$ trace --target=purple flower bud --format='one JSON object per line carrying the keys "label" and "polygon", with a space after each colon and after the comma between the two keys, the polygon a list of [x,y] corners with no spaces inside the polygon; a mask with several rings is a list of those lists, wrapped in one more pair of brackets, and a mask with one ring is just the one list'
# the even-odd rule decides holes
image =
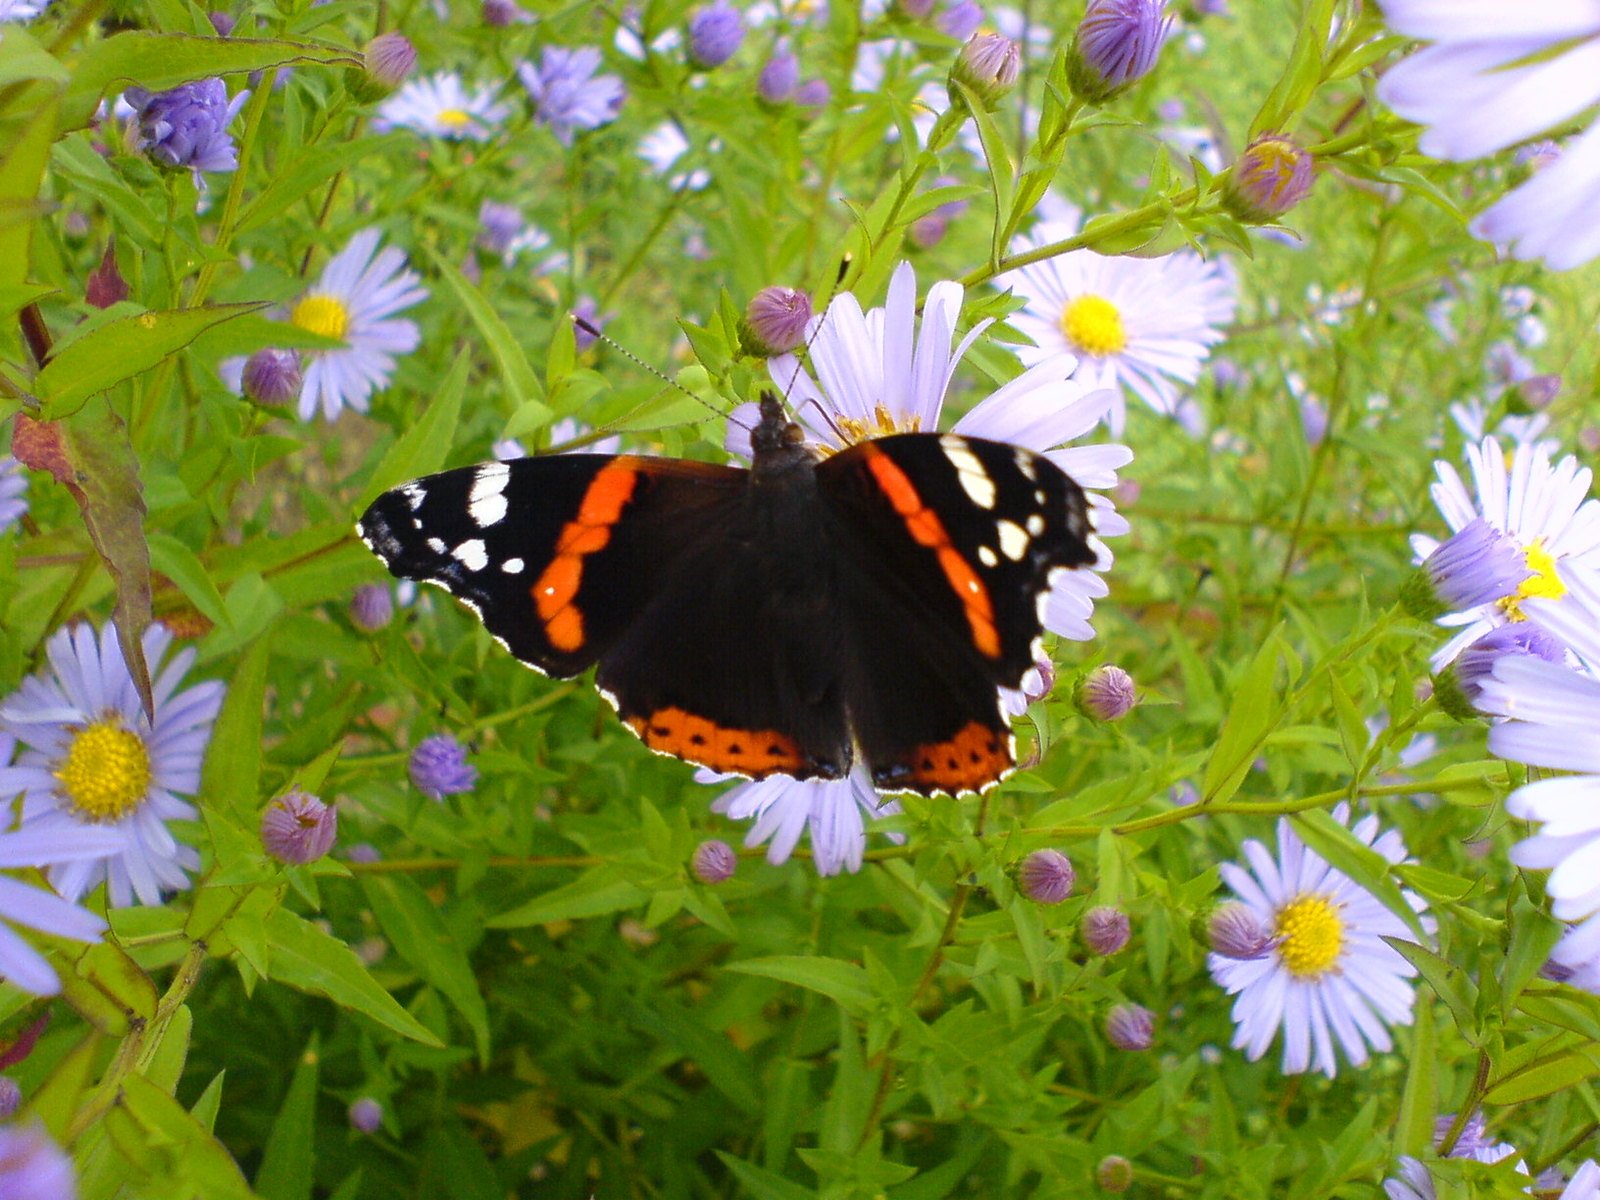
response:
{"label": "purple flower bud", "polygon": [[1126,1192],[1133,1182],[1134,1174],[1132,1165],[1125,1157],[1110,1155],[1103,1158],[1096,1167],[1095,1175],[1098,1186],[1104,1191],[1115,1194]]}
{"label": "purple flower bud", "polygon": [[[1490,1144],[1487,1134],[1486,1122],[1481,1112],[1474,1112],[1463,1125],[1450,1152],[1451,1157],[1469,1157],[1478,1150],[1487,1148]],[[1433,1144],[1436,1152],[1441,1151],[1445,1140],[1455,1122],[1456,1114],[1437,1115],[1434,1123]]]}
{"label": "purple flower bud", "polygon": [[942,241],[948,230],[949,221],[937,212],[931,212],[913,221],[908,231],[909,238],[913,245],[919,249],[930,249]]}
{"label": "purple flower bud", "polygon": [[1312,155],[1282,134],[1266,134],[1259,137],[1247,148],[1234,165],[1225,192],[1225,201],[1231,212],[1245,223],[1264,223],[1276,220],[1305,199],[1314,183],[1314,165]]}
{"label": "purple flower bud", "polygon": [[15,1080],[8,1076],[0,1076],[0,1121],[8,1120],[20,1107],[22,1099],[21,1087]]}
{"label": "purple flower bud", "polygon": [[76,1195],[75,1178],[71,1160],[52,1140],[42,1124],[36,1121],[27,1125],[9,1124],[0,1126],[0,1195],[7,1200],[69,1200]]}
{"label": "purple flower bud", "polygon": [[957,83],[972,92],[986,108],[992,111],[1000,99],[1015,87],[1020,71],[1020,52],[1016,43],[998,34],[979,34],[970,39],[962,48],[950,72],[950,97],[953,104],[962,102],[962,94],[957,88]]}
{"label": "purple flower bud", "polygon": [[722,65],[739,49],[744,37],[743,19],[740,13],[723,0],[699,9],[691,17],[689,23],[689,56],[696,66],[708,69]]}
{"label": "purple flower bud", "polygon": [[1148,1050],[1154,1043],[1154,1016],[1147,1008],[1132,1004],[1116,1005],[1108,1015],[1105,1028],[1106,1035],[1111,1044],[1118,1049],[1131,1052]]}
{"label": "purple flower bud", "polygon": [[371,1097],[361,1097],[350,1105],[348,1111],[348,1119],[352,1129],[365,1134],[371,1134],[377,1131],[381,1125],[383,1117],[383,1108],[379,1101]]}
{"label": "purple flower bud", "polygon": [[929,16],[935,6],[936,0],[895,0],[894,6],[897,11],[910,18],[920,20]]}
{"label": "purple flower bud", "polygon": [[1436,676],[1434,683],[1434,697],[1445,712],[1460,720],[1469,720],[1481,715],[1476,706],[1484,683],[1492,674],[1495,662],[1506,655],[1530,655],[1554,663],[1565,662],[1565,647],[1560,641],[1531,622],[1524,621],[1504,625],[1492,630],[1471,644]]}
{"label": "purple flower bud", "polygon": [[221,37],[229,37],[236,26],[236,18],[225,12],[217,11],[209,14],[208,18],[217,35]]}
{"label": "purple flower bud", "polygon": [[1326,436],[1328,425],[1328,414],[1326,409],[1316,397],[1308,395],[1299,400],[1301,423],[1307,444],[1313,447],[1320,445]]}
{"label": "purple flower bud", "polygon": [[1534,375],[1521,381],[1517,389],[1521,399],[1529,408],[1537,410],[1548,407],[1561,393],[1563,380],[1559,374],[1546,373]]}
{"label": "purple flower bud", "polygon": [[1071,891],[1075,880],[1075,872],[1068,857],[1055,849],[1041,849],[1030,853],[1023,861],[1018,871],[1018,882],[1023,895],[1034,902],[1042,904],[1058,904],[1065,900]]}
{"label": "purple flower bud", "polygon": [[1078,28],[1068,58],[1068,80],[1074,93],[1089,104],[1102,104],[1121,93],[1151,71],[1172,25],[1172,18],[1164,13],[1164,0],[1089,0],[1085,15]]}
{"label": "purple flower bud", "polygon": [[806,81],[797,88],[792,99],[809,116],[814,116],[828,105],[831,99],[831,89],[825,80],[819,78]]}
{"label": "purple flower bud", "polygon": [[391,588],[385,584],[364,584],[357,588],[352,597],[349,610],[352,621],[359,629],[368,632],[375,632],[386,627],[392,619],[394,610]]}
{"label": "purple flower bud", "polygon": [[574,325],[576,349],[578,353],[583,353],[592,347],[598,339],[597,331],[603,331],[604,327],[612,318],[613,314],[600,314],[597,302],[589,296],[582,296],[576,301],[570,313],[581,322]]}
{"label": "purple flower bud", "polygon": [[425,739],[414,748],[408,762],[408,773],[413,784],[426,795],[440,802],[445,796],[470,792],[477,781],[477,769],[467,762],[465,748],[450,734],[438,734]]}
{"label": "purple flower bud", "polygon": [[402,33],[392,31],[378,35],[369,42],[362,53],[366,79],[379,94],[394,90],[413,73],[417,59],[415,48]]}
{"label": "purple flower bud", "polygon": [[1273,942],[1273,936],[1249,907],[1240,902],[1223,904],[1213,911],[1207,922],[1206,936],[1208,944],[1215,953],[1227,958],[1244,961],[1258,959],[1269,950]]}
{"label": "purple flower bud", "polygon": [[1117,907],[1103,905],[1091,908],[1084,916],[1081,923],[1081,931],[1086,945],[1093,954],[1104,957],[1117,953],[1126,946],[1130,938],[1131,930],[1129,916]]}
{"label": "purple flower bud", "polygon": [[802,290],[778,286],[769,286],[758,292],[747,306],[740,329],[741,349],[754,356],[765,358],[795,350],[804,343],[808,323],[812,316],[812,307],[809,295]]}
{"label": "purple flower bud", "polygon": [[515,205],[486,200],[480,207],[477,244],[493,254],[502,257],[508,254],[527,227],[522,211]]}
{"label": "purple flower bud", "polygon": [[520,7],[514,0],[483,0],[481,13],[484,23],[492,27],[503,28],[516,24],[529,23],[535,18]]}
{"label": "purple flower bud", "polygon": [[935,19],[935,26],[946,36],[958,41],[967,41],[978,30],[985,16],[978,0],[951,0]]}
{"label": "purple flower bud", "polygon": [[129,87],[123,95],[138,115],[139,145],[153,160],[168,168],[210,172],[231,171],[237,168],[237,150],[227,128],[243,101],[243,95],[230,102],[226,87],[219,77],[184,84],[172,90],[154,93],[138,87]]}
{"label": "purple flower bud", "polygon": [[370,843],[362,842],[349,847],[345,855],[347,861],[359,864],[368,864],[380,861],[382,857],[381,852]]}
{"label": "purple flower bud", "polygon": [[732,877],[737,867],[737,855],[727,843],[720,840],[711,839],[702,842],[694,851],[691,862],[691,870],[696,879],[705,884],[712,885],[723,883]]}
{"label": "purple flower bud", "polygon": [[776,105],[786,102],[792,98],[798,85],[799,73],[799,62],[791,50],[788,39],[782,37],[777,43],[771,55],[761,70],[757,85],[758,96],[766,103]]}
{"label": "purple flower bud", "polygon": [[302,384],[302,371],[299,353],[293,350],[268,348],[256,352],[246,361],[241,378],[241,386],[245,396],[258,404],[276,406],[287,404],[299,395]]}
{"label": "purple flower bud", "polygon": [[1106,664],[1095,668],[1081,677],[1074,688],[1073,697],[1074,705],[1081,714],[1095,721],[1105,723],[1121,719],[1135,706],[1137,699],[1134,681],[1126,671],[1114,665]]}
{"label": "purple flower bud", "polygon": [[326,855],[334,842],[337,831],[337,810],[311,794],[296,789],[272,801],[264,811],[261,822],[261,838],[264,847],[273,858],[290,865],[301,865],[316,861]]}
{"label": "purple flower bud", "polygon": [[1449,612],[1466,610],[1516,594],[1519,585],[1533,574],[1517,541],[1488,524],[1483,518],[1476,518],[1437,547],[1400,588],[1400,601],[1409,613],[1423,620],[1433,620]]}

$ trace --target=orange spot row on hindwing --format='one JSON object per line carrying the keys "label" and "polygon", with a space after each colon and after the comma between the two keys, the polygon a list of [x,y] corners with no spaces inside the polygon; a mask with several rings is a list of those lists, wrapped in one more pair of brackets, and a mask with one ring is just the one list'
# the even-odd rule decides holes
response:
{"label": "orange spot row on hindwing", "polygon": [[793,737],[771,730],[752,730],[728,728],[674,706],[642,716],[629,717],[625,723],[649,748],[718,770],[756,776],[783,771],[797,771],[808,765]]}
{"label": "orange spot row on hindwing", "polygon": [[909,779],[918,784],[953,792],[978,790],[1002,778],[1014,765],[1009,736],[975,721],[970,722],[949,741],[918,746],[909,764]]}
{"label": "orange spot row on hindwing", "polygon": [[934,550],[947,581],[962,602],[977,649],[987,657],[998,658],[1001,651],[992,605],[986,588],[974,569],[955,548],[938,515],[923,503],[913,484],[903,471],[887,454],[867,443],[865,447],[867,464],[879,486],[918,543]]}
{"label": "orange spot row on hindwing", "polygon": [[582,614],[574,602],[581,585],[585,557],[603,549],[610,541],[611,531],[635,491],[639,475],[627,456],[621,456],[604,466],[589,483],[574,519],[565,524],[556,540],[553,557],[530,590],[548,639],[556,651],[573,652],[583,647],[585,636]]}

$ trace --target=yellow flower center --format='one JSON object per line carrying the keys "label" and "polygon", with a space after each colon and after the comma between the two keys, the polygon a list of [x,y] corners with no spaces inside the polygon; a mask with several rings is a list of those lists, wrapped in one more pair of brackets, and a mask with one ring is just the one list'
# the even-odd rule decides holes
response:
{"label": "yellow flower center", "polygon": [[1520,606],[1520,600],[1532,597],[1558,600],[1566,595],[1567,589],[1556,570],[1556,560],[1544,547],[1541,539],[1537,539],[1525,550],[1525,561],[1528,569],[1534,573],[1522,582],[1515,593],[1500,600],[1499,605],[1511,622],[1521,622],[1527,619]]}
{"label": "yellow flower center", "polygon": [[350,313],[342,301],[335,297],[321,294],[309,294],[296,304],[291,314],[291,322],[300,328],[331,338],[342,339],[346,336],[350,322]]}
{"label": "yellow flower center", "polygon": [[452,129],[464,129],[472,123],[472,116],[461,108],[440,109],[435,118],[439,124]]}
{"label": "yellow flower center", "polygon": [[1293,975],[1304,978],[1317,977],[1327,972],[1339,959],[1344,943],[1344,925],[1334,905],[1326,897],[1308,895],[1299,897],[1278,911],[1274,933],[1280,939],[1276,949],[1281,962]]}
{"label": "yellow flower center", "polygon": [[1070,302],[1062,314],[1060,327],[1068,342],[1076,349],[1091,356],[1102,357],[1120,352],[1127,346],[1127,335],[1121,314],[1115,305],[1101,296],[1091,294],[1079,297]]}
{"label": "yellow flower center", "polygon": [[145,800],[152,778],[150,759],[144,741],[135,733],[123,727],[115,716],[76,729],[64,761],[55,773],[67,798],[81,817],[91,822],[109,822],[118,820],[137,809]]}
{"label": "yellow flower center", "polygon": [[850,445],[875,438],[900,433],[920,431],[920,419],[914,418],[898,425],[892,414],[880,403],[876,407],[871,420],[840,416],[833,417],[833,421],[845,442]]}

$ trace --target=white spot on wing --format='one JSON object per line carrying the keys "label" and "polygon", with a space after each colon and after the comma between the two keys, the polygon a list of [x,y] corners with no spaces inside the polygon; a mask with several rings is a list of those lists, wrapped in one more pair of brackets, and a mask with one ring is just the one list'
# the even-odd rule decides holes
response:
{"label": "white spot on wing", "polygon": [[1010,520],[1002,520],[996,524],[1001,552],[1011,561],[1020,561],[1027,552],[1030,540],[1029,536],[1023,527]]}
{"label": "white spot on wing", "polygon": [[501,565],[501,569],[504,573],[511,574],[519,574],[524,570],[525,564],[523,559],[519,558],[512,558],[504,561]]}
{"label": "white spot on wing", "polygon": [[1036,536],[1044,532],[1046,523],[1041,514],[1035,513],[1029,517],[1026,523],[1027,530],[1031,535]]}
{"label": "white spot on wing", "polygon": [[485,543],[480,539],[471,539],[456,546],[451,552],[452,556],[473,572],[481,571],[488,565],[488,559]]}
{"label": "white spot on wing", "polygon": [[981,546],[978,551],[978,558],[983,565],[987,567],[992,568],[996,566],[998,562],[998,557],[993,549],[987,546]]}
{"label": "white spot on wing", "polygon": [[1033,454],[1019,448],[1014,453],[1015,463],[1021,473],[1030,481],[1037,481],[1037,471]]}
{"label": "white spot on wing", "polygon": [[504,518],[508,510],[508,502],[504,496],[499,493],[472,499],[469,504],[469,514],[476,525],[481,529],[494,525]]}
{"label": "white spot on wing", "polygon": [[447,548],[445,543],[440,539],[436,537],[430,537],[427,541],[428,548],[435,554],[441,554],[445,553]]}
{"label": "white spot on wing", "polygon": [[506,514],[508,505],[503,493],[509,481],[510,469],[505,462],[491,462],[479,467],[469,492],[468,509],[473,521],[481,528],[497,524]]}
{"label": "white spot on wing", "polygon": [[956,436],[946,435],[939,440],[948,460],[957,469],[959,482],[971,500],[979,507],[987,510],[993,508],[996,502],[997,491],[994,483],[980,459],[971,451],[964,439]]}
{"label": "white spot on wing", "polygon": [[418,510],[426,498],[426,492],[419,482],[413,482],[405,485],[400,489],[412,511]]}

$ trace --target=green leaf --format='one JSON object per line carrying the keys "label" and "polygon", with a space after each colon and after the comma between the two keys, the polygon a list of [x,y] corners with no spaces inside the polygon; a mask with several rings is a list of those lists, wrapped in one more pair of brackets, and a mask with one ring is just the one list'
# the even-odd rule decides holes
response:
{"label": "green leaf", "polygon": [[135,1168],[156,1178],[175,1176],[190,1181],[207,1200],[254,1200],[254,1196],[233,1158],[217,1139],[171,1096],[140,1075],[130,1073],[122,1078],[121,1101],[108,1112],[105,1123],[112,1141]]}
{"label": "green leaf", "polygon": [[190,1109],[191,1114],[209,1131],[214,1130],[215,1120],[220,1107],[226,1073],[225,1069],[219,1070]]}
{"label": "green leaf", "polygon": [[[439,273],[461,306],[465,308],[485,340],[498,366],[508,403],[505,411],[512,412],[543,401],[544,397],[539,381],[522,348],[502,319],[478,288],[469,282],[441,253],[430,248],[429,252]],[[543,420],[548,421],[551,415],[546,405]]]}
{"label": "green leaf", "polygon": [[230,620],[221,596],[198,558],[187,546],[171,535],[158,532],[147,534],[152,569],[172,581],[206,618],[216,625],[228,625]]}
{"label": "green leaf", "polygon": [[0,39],[0,89],[24,81],[43,80],[64,86],[71,80],[71,73],[20,25],[12,24]]}
{"label": "green leaf", "polygon": [[833,999],[842,1007],[853,1012],[861,1013],[873,1004],[874,999],[864,968],[842,960],[809,956],[774,956],[730,962],[725,969],[729,971],[767,978],[805,988]]}
{"label": "green leaf", "polygon": [[315,1108],[318,1091],[319,1063],[318,1039],[314,1033],[309,1043],[298,1059],[284,1101],[275,1118],[265,1144],[255,1180],[255,1191],[264,1200],[310,1200],[313,1186],[313,1166],[315,1159]]}
{"label": "green leaf", "polygon": [[694,1013],[658,995],[645,1005],[624,997],[623,1004],[628,1023],[678,1052],[697,1066],[711,1084],[743,1112],[759,1112],[763,1104],[763,1091],[747,1055],[737,1048],[724,1033],[707,1027]]}
{"label": "green leaf", "polygon": [[74,193],[93,198],[103,204],[113,217],[119,234],[126,230],[132,241],[149,248],[160,247],[164,236],[165,220],[92,146],[89,133],[64,138],[53,148],[51,165],[53,174],[70,183]]}
{"label": "green leaf", "polygon": [[242,655],[226,693],[203,763],[200,795],[203,809],[217,806],[236,815],[255,812],[261,767],[262,717],[271,647],[270,639],[263,637],[254,642]]}
{"label": "green leaf", "polygon": [[356,51],[319,42],[268,39],[200,37],[187,34],[126,31],[93,44],[76,63],[64,103],[63,128],[74,129],[87,125],[110,85],[138,85],[154,91],[170,89],[187,82],[210,77],[299,64],[360,68],[363,60]]}
{"label": "green leaf", "polygon": [[1461,1035],[1474,1045],[1480,1042],[1474,1016],[1477,991],[1466,972],[1421,945],[1398,938],[1386,936],[1382,939],[1410,962],[1449,1008]]}
{"label": "green leaf", "polygon": [[194,1021],[191,1009],[186,1004],[180,1006],[161,1030],[159,1043],[146,1049],[150,1057],[143,1073],[147,1078],[170,1094],[174,1094],[187,1059]]}
{"label": "green leaf", "polygon": [[368,484],[358,505],[358,511],[363,511],[385,491],[405,481],[440,470],[448,456],[458,423],[469,363],[469,355],[464,349],[457,357],[421,418],[411,425],[386,454]]}
{"label": "green leaf", "polygon": [[508,1191],[497,1178],[493,1166],[479,1143],[459,1121],[448,1117],[432,1124],[426,1137],[416,1195],[430,1197],[448,1197],[452,1200],[503,1200]]}
{"label": "green leaf", "polygon": [[778,1174],[735,1157],[721,1150],[715,1150],[716,1155],[728,1169],[741,1186],[743,1191],[756,1200],[816,1200],[816,1194],[810,1189],[786,1179]]}
{"label": "green leaf", "polygon": [[988,168],[988,172],[995,205],[994,222],[991,233],[990,262],[998,262],[1005,254],[1005,228],[1012,209],[1015,192],[1015,168],[1006,145],[1006,137],[985,104],[965,85],[953,79],[950,86],[958,91],[978,130]]}
{"label": "green leaf", "polygon": [[60,348],[36,376],[32,391],[42,401],[41,419],[55,419],[78,409],[89,397],[151,368],[191,343],[200,334],[220,323],[266,307],[265,302],[248,302],[196,308],[144,313],[115,320]]}
{"label": "green leaf", "polygon": [[235,229],[236,235],[243,235],[266,226],[318,186],[380,148],[392,146],[405,136],[397,134],[392,137],[370,137],[312,148],[290,157],[287,170],[274,174],[268,183],[242,211]]}
{"label": "green leaf", "polygon": [[489,1055],[489,1027],[486,1007],[468,956],[446,924],[435,903],[410,879],[396,875],[365,875],[361,881],[368,903],[381,928],[399,955],[415,968],[424,981],[446,996],[472,1028],[481,1065],[487,1066]]}
{"label": "green leaf", "polygon": [[1492,1105],[1512,1105],[1560,1092],[1600,1073],[1600,1048],[1586,1045],[1560,1051],[1540,1058],[1491,1083],[1484,1096],[1485,1103]]}
{"label": "green leaf", "polygon": [[1432,1146],[1434,1120],[1437,1110],[1440,1065],[1437,1052],[1437,1036],[1433,1005],[1425,1003],[1416,1005],[1407,1073],[1394,1132],[1394,1147],[1396,1155],[1418,1156]]}
{"label": "green leaf", "polygon": [[516,928],[562,920],[580,919],[638,907],[651,897],[648,891],[620,877],[614,867],[602,867],[588,872],[572,883],[543,894],[506,912],[490,918],[486,923],[490,928]]}
{"label": "green leaf", "polygon": [[1502,971],[1502,988],[1506,1007],[1516,1004],[1524,989],[1531,983],[1548,960],[1550,953],[1561,938],[1563,927],[1529,899],[1526,894],[1518,894],[1511,905],[1510,924],[1510,942]]}
{"label": "green leaf", "polygon": [[287,909],[279,908],[265,921],[269,944],[273,979],[314,994],[324,996],[340,1006],[361,1013],[398,1034],[432,1047],[443,1048],[443,1043],[405,1009],[375,981],[348,946]]}
{"label": "green leaf", "polygon": [[1279,634],[1275,629],[1267,637],[1237,683],[1228,715],[1221,728],[1212,754],[1206,765],[1201,791],[1203,803],[1226,802],[1237,791],[1277,718],[1275,682],[1280,654]]}
{"label": "green leaf", "polygon": [[[0,152],[0,218],[8,211],[31,207],[38,193],[52,143],[56,135],[59,101],[53,98],[30,115],[23,126],[13,134],[10,146]],[[25,284],[30,273],[30,243],[34,224],[31,211],[27,220],[12,222],[0,220],[0,288]]]}
{"label": "green leaf", "polygon": [[1296,832],[1308,846],[1333,866],[1372,893],[1397,917],[1405,922],[1419,941],[1426,937],[1420,919],[1390,875],[1390,864],[1382,855],[1358,839],[1352,831],[1328,812],[1317,810],[1293,814],[1290,818]]}

